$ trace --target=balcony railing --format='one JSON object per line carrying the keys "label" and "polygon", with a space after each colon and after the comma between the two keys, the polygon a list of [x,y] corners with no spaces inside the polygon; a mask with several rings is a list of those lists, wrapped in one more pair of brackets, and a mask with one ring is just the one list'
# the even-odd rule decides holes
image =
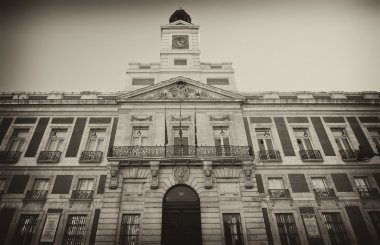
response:
{"label": "balcony railing", "polygon": [[315,188],[317,189],[313,189],[315,196],[316,199],[323,199],[336,198],[335,192],[334,189],[330,188]]}
{"label": "balcony railing", "polygon": [[72,193],[71,199],[84,200],[94,199],[93,198],[93,190],[74,190]]}
{"label": "balcony railing", "polygon": [[357,150],[339,150],[339,152],[341,156],[343,161],[354,161],[358,160],[358,155],[359,151]]}
{"label": "balcony railing", "polygon": [[357,188],[360,198],[365,199],[378,198],[380,197],[379,192],[377,188]]}
{"label": "balcony railing", "polygon": [[261,161],[279,161],[283,160],[281,158],[280,152],[277,150],[260,150],[258,153],[260,162]]}
{"label": "balcony railing", "polygon": [[302,160],[305,161],[323,161],[322,155],[321,154],[319,150],[300,150],[299,152]]}
{"label": "balcony railing", "polygon": [[42,201],[47,199],[48,190],[30,190],[26,192],[25,200],[34,200],[38,201],[38,200]]}
{"label": "balcony railing", "polygon": [[38,157],[37,162],[40,163],[58,163],[60,159],[61,153],[60,151],[41,151]]}
{"label": "balcony railing", "polygon": [[271,199],[289,199],[291,198],[290,193],[288,189],[268,189],[269,193]]}
{"label": "balcony railing", "polygon": [[82,151],[79,162],[84,163],[100,163],[102,161],[103,153],[102,151]]}
{"label": "balcony railing", "polygon": [[212,157],[217,157],[250,158],[254,157],[254,155],[251,147],[247,146],[235,146],[231,145],[225,146],[205,146],[183,145],[184,146],[176,145],[171,145],[167,146],[120,146],[112,147],[109,153],[109,157],[130,158],[141,158],[143,157],[152,158],[173,157],[171,158],[182,157],[199,157],[203,158]]}
{"label": "balcony railing", "polygon": [[21,154],[21,152],[19,151],[0,151],[0,163],[17,163]]}

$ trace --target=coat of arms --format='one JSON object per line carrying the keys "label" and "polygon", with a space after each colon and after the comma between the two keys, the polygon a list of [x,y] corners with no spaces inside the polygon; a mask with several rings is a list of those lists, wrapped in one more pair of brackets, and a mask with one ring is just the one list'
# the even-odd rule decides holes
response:
{"label": "coat of arms", "polygon": [[190,173],[190,169],[186,166],[176,166],[173,171],[174,175],[174,179],[179,183],[185,183],[189,178]]}

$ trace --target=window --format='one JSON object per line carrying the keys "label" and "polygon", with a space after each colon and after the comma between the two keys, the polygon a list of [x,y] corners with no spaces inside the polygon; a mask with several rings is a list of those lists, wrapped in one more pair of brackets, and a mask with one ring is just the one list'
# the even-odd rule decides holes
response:
{"label": "window", "polygon": [[370,186],[369,185],[366,177],[354,177],[355,182],[356,186],[356,187],[361,188],[368,189]]}
{"label": "window", "polygon": [[240,214],[223,214],[223,223],[224,227],[225,243],[227,245],[243,245],[243,238],[242,229],[241,225]]}
{"label": "window", "polygon": [[283,180],[282,178],[268,178],[268,190],[271,198],[277,199],[276,198],[280,199],[285,198],[290,198],[290,193],[288,189],[285,189],[284,185]]}
{"label": "window", "polygon": [[64,142],[66,137],[67,131],[67,129],[52,129],[51,133],[46,150],[49,151],[58,151],[62,152],[64,147]]}
{"label": "window", "polygon": [[19,128],[21,129],[16,129],[14,130],[8,145],[8,151],[22,151],[24,147],[29,131],[29,129],[23,129]]}
{"label": "window", "polygon": [[174,65],[187,65],[187,60],[185,59],[174,59]]}
{"label": "window", "polygon": [[105,138],[106,134],[106,130],[104,129],[91,129],[90,132],[88,142],[86,148],[87,151],[103,151],[104,147]]}
{"label": "window", "polygon": [[336,245],[344,245],[348,244],[348,240],[347,238],[345,229],[344,229],[342,221],[339,213],[322,213],[324,223],[326,224],[326,227],[330,238],[331,244]]}
{"label": "window", "polygon": [[332,198],[336,197],[335,192],[333,189],[328,186],[325,178],[323,177],[312,177],[311,180],[313,187],[313,189],[316,199]]}
{"label": "window", "polygon": [[154,83],[154,78],[133,78],[132,81],[132,85],[147,85],[147,86],[155,84]]}
{"label": "window", "polygon": [[380,239],[380,211],[373,211],[369,212],[369,215],[372,223],[375,229],[377,235]]}
{"label": "window", "polygon": [[313,150],[312,142],[310,136],[308,129],[304,128],[295,128],[294,131],[298,145],[300,150]]}
{"label": "window", "polygon": [[136,245],[139,243],[140,221],[140,215],[136,214],[124,214],[122,217],[121,227],[120,238],[120,242],[118,242],[122,245]]}
{"label": "window", "polygon": [[312,180],[312,184],[314,189],[324,189],[328,188],[326,181],[327,180],[323,177],[312,177],[311,180]]}
{"label": "window", "polygon": [[79,179],[77,187],[77,190],[85,191],[89,190],[93,190],[94,180],[95,179]]}
{"label": "window", "polygon": [[378,128],[368,128],[369,133],[371,138],[375,145],[378,153],[380,153],[380,129]]}
{"label": "window", "polygon": [[269,189],[284,189],[284,186],[282,178],[268,178],[268,185]]}
{"label": "window", "polygon": [[80,245],[84,237],[85,232],[86,220],[86,215],[69,215],[62,243],[64,245]]}
{"label": "window", "polygon": [[359,177],[354,177],[355,184],[356,186],[360,197],[364,199],[369,198],[378,197],[379,195],[377,188],[371,188],[371,187],[368,181],[367,177],[363,177],[361,176]]}
{"label": "window", "polygon": [[16,230],[13,241],[13,244],[24,245],[32,244],[32,240],[34,235],[35,234],[38,220],[38,215],[30,214],[25,214],[20,217]]}
{"label": "window", "polygon": [[259,128],[255,130],[259,148],[259,156],[260,160],[281,160],[281,157],[278,151],[276,151],[273,144],[272,135],[270,129],[266,128]]}
{"label": "window", "polygon": [[214,86],[215,85],[229,85],[229,79],[227,78],[207,78],[207,84],[210,85]]}
{"label": "window", "polygon": [[[183,127],[182,125],[181,132],[179,127],[174,127],[173,129],[174,141],[174,145],[188,145],[189,131],[188,127]],[[180,133],[182,133],[182,143],[181,140]]]}
{"label": "window", "polygon": [[149,129],[148,127],[133,127],[132,138],[132,145],[135,146],[146,146],[148,141]]}
{"label": "window", "polygon": [[47,195],[49,186],[49,179],[35,179],[31,190],[27,191],[26,198],[26,199],[33,200],[46,200]]}
{"label": "window", "polygon": [[279,213],[275,215],[280,237],[281,243],[283,245],[295,245],[300,244],[300,241],[298,233],[297,228],[293,214],[289,213]]}
{"label": "window", "polygon": [[49,179],[35,179],[33,187],[33,190],[40,190],[47,191],[49,187]]}
{"label": "window", "polygon": [[84,179],[79,179],[78,181],[76,190],[73,190],[72,195],[72,199],[92,199],[93,197],[94,179],[90,178],[82,178]]}
{"label": "window", "polygon": [[5,189],[6,179],[4,178],[0,178],[0,195]]}
{"label": "window", "polygon": [[342,150],[344,151],[348,151],[352,150],[351,145],[349,142],[349,141],[346,130],[343,128],[332,128],[331,130],[333,134],[335,140],[340,151]]}
{"label": "window", "polygon": [[229,134],[229,128],[225,126],[216,126],[213,128],[214,140],[216,148],[216,155],[227,155],[225,156],[231,155],[230,139]]}

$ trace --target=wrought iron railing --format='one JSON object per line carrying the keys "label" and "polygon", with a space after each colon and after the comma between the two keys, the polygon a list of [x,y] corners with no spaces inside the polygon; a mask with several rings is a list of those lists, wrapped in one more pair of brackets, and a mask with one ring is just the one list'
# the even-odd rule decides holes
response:
{"label": "wrought iron railing", "polygon": [[290,193],[288,189],[268,189],[270,197],[270,198],[275,199],[287,199],[291,198]]}
{"label": "wrought iron railing", "polygon": [[46,200],[47,198],[48,191],[46,190],[31,190],[27,191],[25,198],[27,200]]}
{"label": "wrought iron railing", "polygon": [[112,147],[109,153],[109,157],[130,157],[134,158],[149,157],[211,157],[254,157],[254,155],[251,147],[247,146],[235,146],[231,145],[225,146],[205,146],[183,145],[184,146],[176,145],[171,145],[167,146],[120,146]]}
{"label": "wrought iron railing", "polygon": [[302,160],[305,161],[322,161],[323,159],[321,154],[319,150],[300,150],[299,152]]}
{"label": "wrought iron railing", "polygon": [[336,197],[334,189],[330,188],[315,188],[317,189],[313,189],[315,196],[316,199],[334,198]]}
{"label": "wrought iron railing", "polygon": [[72,193],[71,199],[92,199],[93,197],[93,190],[74,190]]}
{"label": "wrought iron railing", "polygon": [[260,162],[261,161],[279,161],[283,160],[281,158],[280,152],[277,150],[260,150],[258,153]]}
{"label": "wrought iron railing", "polygon": [[377,188],[357,188],[360,198],[365,199],[378,198],[380,197],[379,192]]}
{"label": "wrought iron railing", "polygon": [[40,163],[58,163],[60,159],[61,155],[61,152],[59,151],[41,151],[38,157],[37,162]]}
{"label": "wrought iron railing", "polygon": [[358,155],[359,151],[357,150],[339,150],[339,152],[341,156],[343,161],[354,161],[358,159]]}
{"label": "wrought iron railing", "polygon": [[19,151],[0,151],[0,163],[17,163],[21,154],[21,152]]}
{"label": "wrought iron railing", "polygon": [[103,153],[102,151],[82,151],[79,162],[84,163],[88,162],[93,163],[100,163],[102,161]]}

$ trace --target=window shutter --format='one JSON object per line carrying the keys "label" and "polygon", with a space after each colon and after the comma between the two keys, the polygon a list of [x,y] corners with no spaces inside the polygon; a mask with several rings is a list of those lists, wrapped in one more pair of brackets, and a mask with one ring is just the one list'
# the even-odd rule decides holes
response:
{"label": "window shutter", "polygon": [[7,193],[12,194],[23,194],[27,185],[29,179],[29,175],[14,175],[10,183]]}
{"label": "window shutter", "polygon": [[49,121],[49,118],[40,118],[38,122],[35,130],[28,147],[25,154],[25,157],[35,157],[45,131]]}
{"label": "window shutter", "polygon": [[326,156],[334,156],[336,155],[334,151],[331,143],[329,139],[327,134],[320,117],[311,117],[311,120],[317,134],[319,140],[321,144],[323,150]]}
{"label": "window shutter", "polygon": [[353,192],[353,189],[348,178],[347,174],[331,174],[331,176],[335,185],[337,192]]}
{"label": "window shutter", "polygon": [[92,226],[90,238],[89,245],[94,245],[95,243],[96,234],[99,220],[100,213],[100,209],[95,209],[94,217]]}
{"label": "window shutter", "polygon": [[274,119],[277,130],[279,134],[280,139],[283,151],[285,156],[295,156],[295,153],[293,148],[292,143],[290,139],[289,133],[286,126],[285,121],[283,117],[275,117]]}
{"label": "window shutter", "polygon": [[10,126],[12,122],[13,118],[3,118],[2,122],[1,120],[0,129],[0,144],[1,144]]}
{"label": "window shutter", "polygon": [[0,245],[1,245],[5,244],[5,240],[8,236],[8,232],[11,225],[12,220],[16,210],[15,208],[2,208],[0,211]]}
{"label": "window shutter", "polygon": [[378,186],[380,189],[380,173],[374,173],[373,175]]}
{"label": "window shutter", "polygon": [[81,141],[81,140],[83,133],[87,120],[87,118],[77,118],[72,134],[68,147],[66,154],[66,157],[76,157],[78,152]]}
{"label": "window shutter", "polygon": [[268,245],[272,245],[274,244],[273,240],[273,236],[271,231],[271,227],[268,214],[267,209],[268,208],[262,208],[262,210],[265,226],[266,231],[268,238]]}
{"label": "window shutter", "polygon": [[371,241],[371,236],[367,227],[366,223],[360,210],[359,207],[355,206],[346,206],[345,208],[347,213],[356,237],[359,244],[364,244],[368,245],[373,244],[372,239]]}
{"label": "window shutter", "polygon": [[364,149],[366,149],[369,153],[374,154],[374,153],[371,146],[366,137],[357,120],[355,117],[347,117],[347,121],[348,121],[358,141],[360,146]]}
{"label": "window shutter", "polygon": [[57,175],[55,181],[51,194],[69,194],[73,177],[73,175]]}
{"label": "window shutter", "polygon": [[309,192],[309,189],[307,184],[306,179],[304,174],[288,174],[289,179],[292,190],[295,193]]}
{"label": "window shutter", "polygon": [[114,145],[114,143],[116,132],[117,127],[118,123],[118,119],[116,116],[113,121],[113,123],[110,137],[109,148],[109,153],[110,151]]}
{"label": "window shutter", "polygon": [[259,194],[260,193],[265,193],[263,185],[262,177],[261,174],[255,174],[256,181]]}
{"label": "window shutter", "polygon": [[99,194],[103,194],[105,189],[106,179],[107,179],[107,175],[101,175],[99,181],[99,183],[97,193]]}
{"label": "window shutter", "polygon": [[250,132],[249,127],[249,126],[248,122],[247,117],[244,117],[243,119],[245,131],[247,139],[248,144],[251,148],[252,146],[252,141]]}

